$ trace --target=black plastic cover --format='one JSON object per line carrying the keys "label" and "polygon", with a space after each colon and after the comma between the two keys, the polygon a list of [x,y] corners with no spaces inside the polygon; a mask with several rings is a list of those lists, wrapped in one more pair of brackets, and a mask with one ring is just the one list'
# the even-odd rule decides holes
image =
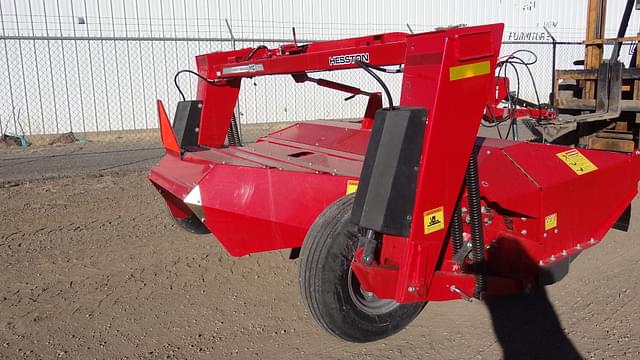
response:
{"label": "black plastic cover", "polygon": [[629,205],[618,219],[614,225],[613,226],[614,229],[626,232],[628,231],[630,225],[631,213],[631,205]]}
{"label": "black plastic cover", "polygon": [[179,146],[183,149],[191,147],[196,147],[198,144],[198,135],[200,120],[202,105],[202,101],[182,101],[178,103],[173,123],[173,129]]}
{"label": "black plastic cover", "polygon": [[397,107],[392,110],[388,109],[381,109],[376,113],[373,127],[363,166],[351,216],[352,222],[364,228],[387,234],[405,237],[409,235],[416,192],[417,177],[423,142],[426,119],[426,110],[422,108],[402,107]]}

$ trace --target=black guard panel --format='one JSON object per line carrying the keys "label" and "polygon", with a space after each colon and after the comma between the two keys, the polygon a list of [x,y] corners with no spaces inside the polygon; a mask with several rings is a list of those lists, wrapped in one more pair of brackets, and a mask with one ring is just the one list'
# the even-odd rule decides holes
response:
{"label": "black guard panel", "polygon": [[397,107],[392,110],[384,109],[377,111],[363,166],[351,216],[352,222],[364,228],[387,234],[405,237],[409,235],[416,192],[417,177],[423,142],[426,119],[426,110],[422,108],[402,107]]}
{"label": "black guard panel", "polygon": [[180,101],[177,106],[173,124],[173,130],[176,136],[177,141],[181,149],[198,146],[198,135],[200,120],[202,105],[202,101]]}

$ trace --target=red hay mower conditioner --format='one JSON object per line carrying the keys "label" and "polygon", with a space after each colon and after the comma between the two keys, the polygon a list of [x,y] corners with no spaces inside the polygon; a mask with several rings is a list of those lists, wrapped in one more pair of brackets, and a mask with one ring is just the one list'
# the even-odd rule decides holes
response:
{"label": "red hay mower conditioner", "polygon": [[[637,153],[627,154],[475,137],[490,93],[495,89],[494,71],[500,48],[503,24],[495,24],[415,34],[393,33],[301,45],[291,44],[272,49],[260,47],[197,56],[198,81],[197,100],[179,102],[172,127],[162,103],[158,102],[161,134],[166,153],[148,176],[165,200],[176,222],[192,232],[213,233],[232,256],[282,249],[300,250],[299,281],[304,302],[314,319],[329,332],[348,341],[363,342],[384,338],[402,329],[420,313],[426,302],[478,298],[522,292],[560,280],[568,272],[570,262],[584,250],[597,244],[612,227],[626,230],[640,174]],[[243,77],[291,74],[296,83],[310,81],[321,86],[369,98],[361,123],[319,121],[299,123],[258,139],[256,143],[241,145],[233,115]],[[311,73],[358,68],[368,72],[383,85],[389,105],[382,109],[382,95],[314,77]],[[375,71],[398,72],[402,79],[400,105],[394,105],[391,96]]]}

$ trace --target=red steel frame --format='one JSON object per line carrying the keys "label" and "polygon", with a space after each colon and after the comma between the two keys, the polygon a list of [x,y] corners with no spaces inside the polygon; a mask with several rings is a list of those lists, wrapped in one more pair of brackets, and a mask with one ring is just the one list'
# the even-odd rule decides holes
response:
{"label": "red steel frame", "polygon": [[[199,81],[197,96],[203,103],[199,132],[200,151],[180,152],[162,104],[158,102],[163,142],[168,152],[148,175],[165,199],[176,218],[198,215],[231,255],[240,256],[256,252],[300,247],[311,224],[328,205],[354,189],[362,164],[375,111],[383,105],[378,93],[369,93],[370,99],[361,124],[323,121],[299,123],[242,147],[223,145],[238,96],[242,78],[289,73],[302,82],[309,73],[358,68],[352,61],[356,56],[376,66],[403,65],[401,106],[416,106],[428,109],[411,232],[407,238],[384,236],[379,260],[368,267],[358,261],[357,254],[351,266],[365,290],[399,302],[459,299],[474,292],[475,276],[464,272],[465,264],[453,261],[449,229],[452,212],[460,196],[466,204],[463,182],[467,161],[476,141],[479,145],[478,154],[487,262],[488,295],[521,291],[536,285],[540,272],[566,260],[601,240],[636,195],[639,176],[638,156],[576,149],[571,161],[563,161],[567,147],[475,138],[489,93],[495,90],[494,70],[501,43],[502,23],[417,34],[392,33],[302,45],[286,45],[275,49],[257,48],[207,54],[197,57],[198,72],[211,82]],[[426,232],[424,223],[435,208],[445,226],[440,230]],[[328,82],[317,85],[356,94],[359,89]]]}

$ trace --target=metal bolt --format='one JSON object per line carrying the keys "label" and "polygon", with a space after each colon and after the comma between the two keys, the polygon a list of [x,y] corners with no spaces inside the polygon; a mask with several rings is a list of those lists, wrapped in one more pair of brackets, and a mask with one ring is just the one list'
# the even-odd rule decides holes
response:
{"label": "metal bolt", "polygon": [[565,250],[563,250],[562,253],[563,256],[567,256],[568,252]]}
{"label": "metal bolt", "polygon": [[555,256],[553,254],[550,258],[550,262],[551,260],[552,262],[556,260]]}
{"label": "metal bolt", "polygon": [[371,301],[375,300],[375,294],[372,292],[363,291],[363,294],[366,300]]}
{"label": "metal bolt", "polygon": [[527,220],[526,217],[521,217],[521,219],[520,217],[521,221],[526,221]]}
{"label": "metal bolt", "polygon": [[451,292],[457,293],[457,294],[465,300],[471,302],[472,302],[472,298],[466,294],[461,290],[456,287],[455,285],[451,285],[449,288]]}
{"label": "metal bolt", "polygon": [[591,238],[589,242],[591,243],[589,244],[593,244],[592,245],[596,243],[594,242],[596,242],[594,238]]}
{"label": "metal bolt", "polygon": [[408,220],[406,221],[411,221],[412,220],[412,216],[411,215],[407,215],[406,219]]}
{"label": "metal bolt", "polygon": [[464,213],[468,211],[469,210],[465,207],[462,207],[461,210],[462,213]]}
{"label": "metal bolt", "polygon": [[556,228],[555,230],[554,228],[554,233],[557,234],[558,234],[559,230]]}
{"label": "metal bolt", "polygon": [[408,292],[413,293],[417,291],[417,288],[412,286],[411,286],[407,288]]}
{"label": "metal bolt", "polygon": [[523,229],[521,232],[522,235],[527,235],[527,233],[528,233],[526,229]]}
{"label": "metal bolt", "polygon": [[540,260],[538,264],[540,265],[538,266],[543,266],[544,264],[543,260]]}
{"label": "metal bolt", "polygon": [[635,153],[636,155],[640,155],[640,150],[636,150]]}
{"label": "metal bolt", "polygon": [[492,151],[488,150],[486,152],[487,155],[491,154],[491,152]]}
{"label": "metal bolt", "polygon": [[545,232],[543,235],[544,238],[547,238],[548,236],[547,232],[546,234]]}
{"label": "metal bolt", "polygon": [[581,250],[582,248],[582,247],[579,243],[577,246],[576,244],[576,249]]}

